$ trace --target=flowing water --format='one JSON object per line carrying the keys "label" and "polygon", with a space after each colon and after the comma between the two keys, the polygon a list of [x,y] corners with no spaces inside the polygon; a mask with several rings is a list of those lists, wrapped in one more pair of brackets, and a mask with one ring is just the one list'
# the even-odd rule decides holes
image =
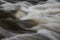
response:
{"label": "flowing water", "polygon": [[11,32],[9,32],[9,31],[2,28],[0,30],[0,34],[2,34],[7,38],[3,38],[0,40],[60,40],[60,4],[59,0],[48,0],[45,2],[39,2],[35,5],[33,5],[33,4],[26,1],[19,2],[15,3],[10,3],[2,0],[0,0],[6,4],[4,4],[0,5],[4,8],[0,8],[6,11],[12,10],[16,10],[14,9],[18,7],[19,9],[16,15],[14,15],[18,17],[16,18],[19,18],[21,20],[32,20],[37,23],[39,23],[37,25],[32,27],[33,28],[25,28],[24,26],[25,29],[30,30],[35,30],[38,32],[34,33],[29,33],[19,34]]}

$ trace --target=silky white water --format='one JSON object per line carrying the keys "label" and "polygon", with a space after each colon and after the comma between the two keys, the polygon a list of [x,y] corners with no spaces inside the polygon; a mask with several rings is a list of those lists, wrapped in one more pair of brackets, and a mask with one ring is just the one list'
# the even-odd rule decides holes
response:
{"label": "silky white water", "polygon": [[[20,2],[15,4],[16,5],[20,6],[20,10],[17,12],[18,14],[16,16],[22,20],[32,20],[38,23],[38,25],[34,26],[31,28],[30,29],[35,30],[38,32],[34,35],[34,34],[31,34],[31,37],[30,34],[25,35],[23,34],[22,36],[21,35],[16,35],[16,36],[10,38],[2,39],[2,40],[47,40],[47,39],[44,39],[37,35],[40,35],[41,34],[51,39],[48,39],[48,40],[60,40],[60,3],[55,0],[49,0],[45,4],[37,4],[37,5],[33,5],[27,2]],[[25,4],[25,3],[27,3]],[[29,4],[27,5],[27,4]],[[35,37],[35,36],[37,36]],[[19,37],[21,37],[19,38]],[[37,38],[35,39],[35,38]],[[24,36],[23,35],[24,35]]]}

